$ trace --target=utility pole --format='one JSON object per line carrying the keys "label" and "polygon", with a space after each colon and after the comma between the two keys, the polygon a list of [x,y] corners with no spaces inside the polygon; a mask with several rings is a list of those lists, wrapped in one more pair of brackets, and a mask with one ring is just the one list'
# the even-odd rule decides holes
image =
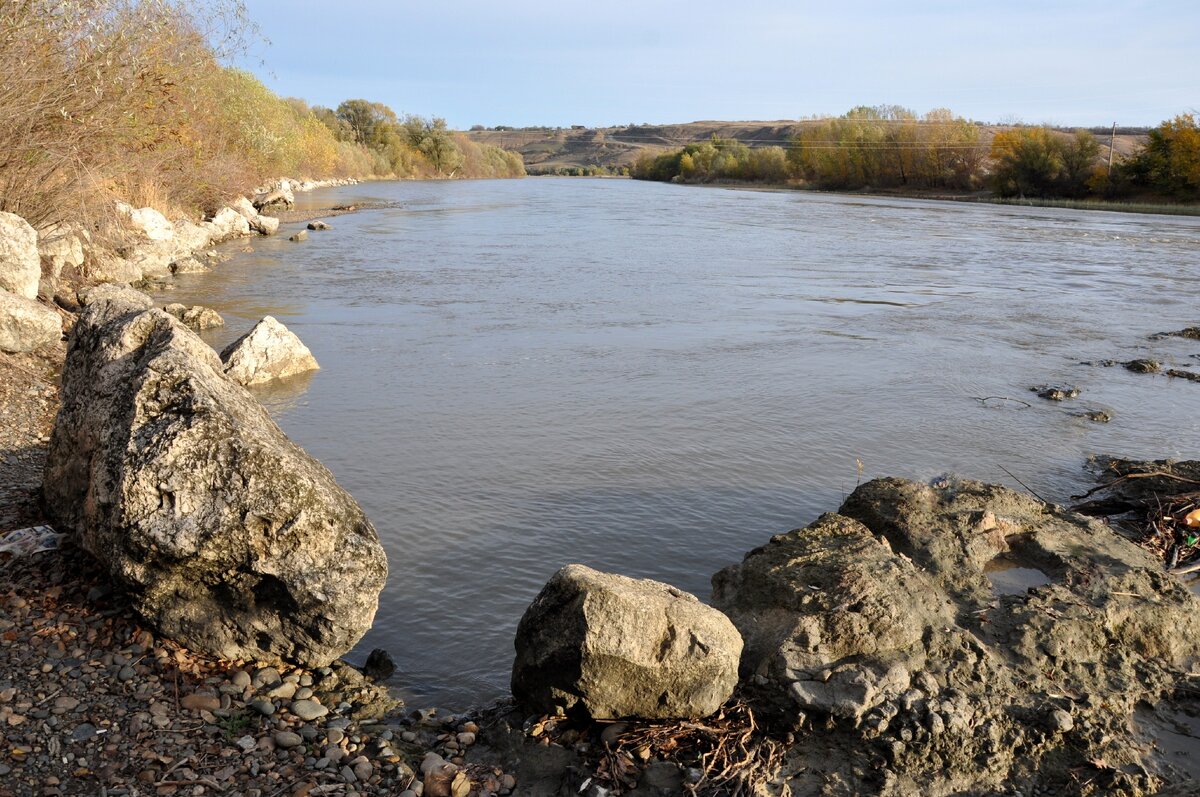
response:
{"label": "utility pole", "polygon": [[1107,173],[1109,177],[1111,177],[1111,173],[1115,143],[1115,135],[1117,124],[1115,121],[1112,127],[1112,132],[1110,138],[1110,151],[1108,159],[1108,164]]}

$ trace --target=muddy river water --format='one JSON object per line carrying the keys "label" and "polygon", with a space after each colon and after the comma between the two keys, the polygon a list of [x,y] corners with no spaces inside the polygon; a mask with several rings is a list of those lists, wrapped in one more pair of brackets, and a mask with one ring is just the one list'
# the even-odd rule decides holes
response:
{"label": "muddy river water", "polygon": [[[1176,367],[1200,369],[1200,342],[1150,335],[1200,323],[1200,219],[811,194],[690,188],[628,181],[532,178],[518,181],[377,183],[301,194],[298,207],[373,202],[396,205],[329,219],[333,228],[296,245],[281,236],[228,245],[233,258],[209,274],[184,277],[162,300],[213,305],[228,325],[207,337],[219,347],[269,312],[293,329],[317,355],[320,372],[257,392],[287,433],[328,466],[371,516],[389,555],[391,574],[374,628],[349,658],[360,662],[374,646],[390,650],[400,666],[394,681],[417,704],[460,708],[506,692],[514,629],[524,608],[554,571],[568,562],[666,581],[707,598],[710,575],[775,534],[834,510],[859,480],[887,474],[927,480],[947,471],[1017,487],[1014,476],[1048,500],[1064,503],[1090,483],[1083,463],[1090,453],[1195,458],[1200,440],[1200,383],[1080,363],[1152,357]],[[1056,404],[1028,390],[1041,383],[1077,385],[1080,397]],[[1089,409],[1112,414],[1106,425],[1079,416]]]}

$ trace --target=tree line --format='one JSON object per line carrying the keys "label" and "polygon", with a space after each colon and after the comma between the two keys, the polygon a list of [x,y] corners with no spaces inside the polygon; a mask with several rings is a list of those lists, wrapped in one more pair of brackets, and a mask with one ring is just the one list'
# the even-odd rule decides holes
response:
{"label": "tree line", "polygon": [[980,125],[940,108],[920,116],[903,107],[886,106],[858,107],[837,118],[805,121],[785,146],[762,146],[717,138],[660,154],[643,155],[630,171],[636,179],[699,183],[719,181],[786,183],[794,182],[824,189],[945,189],[961,191],[990,190],[1003,197],[1166,198],[1182,202],[1200,200],[1200,131],[1194,114],[1182,114],[1150,130],[1145,144],[1128,157],[1109,161],[1107,147],[1089,130],[1064,131],[1046,126],[1016,126],[996,133],[988,144]]}
{"label": "tree line", "polygon": [[250,73],[226,65],[232,56],[246,51],[257,35],[240,0],[6,0],[0,6],[0,164],[0,209],[22,215],[36,226],[102,213],[116,199],[177,212],[210,210],[267,179],[282,176],[316,179],[342,177],[492,177],[524,174],[519,155],[476,143],[448,129],[444,120],[398,115],[379,103],[351,99],[334,109],[311,107],[299,99],[278,97]]}

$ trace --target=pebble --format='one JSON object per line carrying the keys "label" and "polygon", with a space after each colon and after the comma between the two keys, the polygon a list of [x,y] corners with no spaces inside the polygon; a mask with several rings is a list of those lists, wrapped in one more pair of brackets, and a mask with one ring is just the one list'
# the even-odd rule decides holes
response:
{"label": "pebble", "polygon": [[1051,714],[1049,720],[1050,727],[1057,732],[1067,732],[1073,729],[1074,723],[1072,716],[1067,711],[1060,709],[1056,709]]}
{"label": "pebble", "polygon": [[241,689],[244,689],[251,685],[251,678],[247,672],[238,670],[233,674],[230,680],[233,685]]}
{"label": "pebble", "polygon": [[136,676],[136,672],[133,667],[126,665],[118,671],[118,680],[122,682],[127,682],[131,680]]}
{"label": "pebble", "polygon": [[357,782],[357,777],[351,767],[347,765],[342,767],[339,773],[344,781],[347,783],[353,783]]}
{"label": "pebble", "polygon": [[290,707],[291,713],[305,721],[312,721],[328,714],[328,709],[314,700],[307,699],[293,701]]}
{"label": "pebble", "polygon": [[289,731],[279,731],[274,734],[274,739],[277,746],[284,749],[289,749],[300,746],[303,740],[300,735]]}
{"label": "pebble", "polygon": [[373,774],[374,770],[372,765],[369,761],[363,760],[353,765],[353,771],[358,781],[367,782]]}
{"label": "pebble", "polygon": [[256,748],[257,742],[253,736],[247,735],[237,739],[236,745],[245,752],[248,752]]}
{"label": "pebble", "polygon": [[90,723],[81,723],[71,734],[71,741],[76,742],[83,742],[91,739],[97,734],[97,730],[95,726]]}
{"label": "pebble", "polygon": [[195,693],[184,696],[181,700],[180,703],[183,708],[196,711],[206,711],[210,712],[215,711],[221,708],[221,702],[219,698],[213,695]]}
{"label": "pebble", "polygon": [[336,727],[332,727],[327,730],[326,738],[330,743],[335,744],[339,743],[346,737],[343,729]]}
{"label": "pebble", "polygon": [[269,716],[275,713],[275,705],[269,700],[260,699],[252,702],[250,705],[254,710],[265,716]]}

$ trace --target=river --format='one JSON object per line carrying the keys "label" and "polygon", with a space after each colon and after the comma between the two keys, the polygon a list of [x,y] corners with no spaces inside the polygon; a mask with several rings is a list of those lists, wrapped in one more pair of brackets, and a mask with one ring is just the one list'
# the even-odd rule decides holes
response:
{"label": "river", "polygon": [[[181,276],[162,300],[210,305],[224,314],[228,326],[205,336],[219,348],[269,312],[303,338],[323,367],[318,373],[257,392],[289,435],[329,467],[372,517],[392,567],[374,628],[348,658],[359,663],[374,646],[388,648],[400,666],[393,683],[414,703],[458,709],[506,694],[515,626],[524,609],[555,570],[570,562],[671,583],[707,598],[710,575],[777,533],[806,524],[837,506],[859,481],[887,474],[927,480],[947,471],[1017,487],[1014,476],[1048,500],[1065,503],[1089,484],[1086,456],[1195,457],[1200,425],[1200,383],[1080,363],[1148,357],[1200,371],[1200,342],[1150,335],[1200,323],[1200,219],[805,193],[709,189],[617,180],[531,178],[522,180],[371,183],[299,195],[298,208],[373,201],[397,205],[331,218],[332,228],[297,244],[281,236],[226,245],[233,258],[207,275]],[[1082,395],[1062,404],[1039,399],[1028,388],[1041,383],[1077,385]],[[1108,425],[1078,417],[1085,409],[1109,412]]]}

